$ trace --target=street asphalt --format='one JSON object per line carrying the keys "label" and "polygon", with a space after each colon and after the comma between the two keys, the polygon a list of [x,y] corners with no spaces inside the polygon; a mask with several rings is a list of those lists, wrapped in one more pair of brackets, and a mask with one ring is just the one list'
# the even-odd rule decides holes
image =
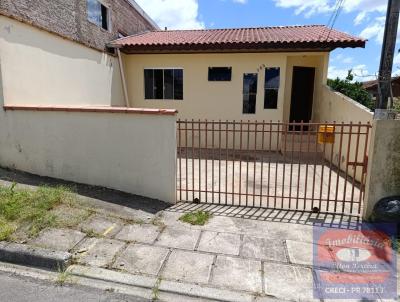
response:
{"label": "street asphalt", "polygon": [[30,279],[6,273],[0,272],[0,301],[21,302],[56,302],[123,302],[145,302],[149,300],[104,291],[71,285],[58,286],[53,283]]}

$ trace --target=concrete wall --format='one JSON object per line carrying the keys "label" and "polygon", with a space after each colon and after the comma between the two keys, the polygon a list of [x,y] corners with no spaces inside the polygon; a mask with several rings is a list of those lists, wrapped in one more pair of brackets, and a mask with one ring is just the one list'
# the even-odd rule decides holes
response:
{"label": "concrete wall", "polygon": [[115,57],[62,38],[55,35],[20,22],[0,15],[0,71],[3,81],[4,96],[5,104],[24,105],[58,105],[125,106],[118,61]]}
{"label": "concrete wall", "polygon": [[369,154],[370,162],[368,170],[368,174],[369,176],[367,182],[364,206],[364,213],[363,217],[366,219],[369,218],[376,203],[382,198],[400,195],[400,120],[375,120],[373,123],[373,129],[371,145]]}
{"label": "concrete wall", "polygon": [[[361,134],[358,140],[359,144],[357,151],[357,133],[359,129],[358,123],[365,125],[373,122],[373,113],[366,107],[325,85],[320,86],[320,97],[317,98],[314,107],[314,121],[323,123],[327,121],[329,123],[335,122],[339,124],[343,123],[348,124],[352,122],[354,125],[351,130],[351,139],[348,134],[340,135],[342,129],[341,125],[336,127],[335,143],[333,146],[333,155],[332,157],[332,145],[326,145],[325,149],[326,153],[326,159],[330,160],[333,156],[333,164],[340,167],[342,171],[347,172],[350,177],[354,177],[359,182],[364,181],[363,167],[359,166],[355,167],[353,165],[347,166],[347,162],[353,162],[364,163],[365,149],[368,153],[369,142],[366,134]],[[346,126],[342,128],[344,133],[350,132],[350,127]],[[360,127],[360,132],[363,133],[367,132],[367,127]],[[340,152],[340,141],[342,138],[342,148]],[[370,130],[367,136],[370,137]]]}
{"label": "concrete wall", "polygon": [[[326,68],[325,64],[328,53],[243,53],[231,54],[225,53],[223,54],[158,54],[124,55],[124,64],[130,102],[133,107],[150,108],[174,108],[179,110],[178,117],[183,119],[236,120],[270,120],[277,121],[288,120],[290,110],[291,88],[291,67],[296,66],[311,66],[317,68],[316,87],[322,83],[326,77]],[[184,68],[184,100],[177,101],[173,100],[144,100],[144,68]],[[281,79],[278,103],[278,109],[264,109],[264,83],[265,67],[281,67]],[[243,104],[243,73],[258,73],[258,90],[256,108],[256,114],[242,114]],[[232,67],[232,82],[208,82],[208,67]]]}
{"label": "concrete wall", "polygon": [[18,19],[61,36],[104,51],[106,43],[118,38],[118,32],[130,35],[149,30],[155,29],[155,24],[149,19],[145,13],[140,12],[131,4],[131,0],[100,0],[109,10],[111,21],[111,26],[109,30],[105,30],[95,24],[88,21],[87,8],[87,0],[37,0],[33,1],[27,0],[0,0],[0,14]]}
{"label": "concrete wall", "polygon": [[331,121],[342,122],[346,123],[353,122],[372,123],[373,119],[373,113],[366,107],[346,96],[338,92],[334,91],[329,87],[324,84],[321,88],[321,93],[320,97],[316,99],[314,110],[314,120],[322,122],[327,121]]}
{"label": "concrete wall", "polygon": [[174,115],[164,115],[121,113],[93,112],[39,111],[4,111],[0,108],[0,166],[7,167],[41,175],[82,183],[102,186],[173,203],[175,199],[176,189],[176,120]]}

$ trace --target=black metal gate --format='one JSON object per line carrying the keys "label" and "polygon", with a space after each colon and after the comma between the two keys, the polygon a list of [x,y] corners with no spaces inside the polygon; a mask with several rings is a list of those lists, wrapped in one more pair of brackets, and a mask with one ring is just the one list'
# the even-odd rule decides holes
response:
{"label": "black metal gate", "polygon": [[371,125],[359,123],[296,123],[244,121],[235,121],[179,120],[177,126],[178,147],[177,192],[179,201],[197,201],[206,203],[253,207],[360,215],[362,205],[367,164],[367,152]]}

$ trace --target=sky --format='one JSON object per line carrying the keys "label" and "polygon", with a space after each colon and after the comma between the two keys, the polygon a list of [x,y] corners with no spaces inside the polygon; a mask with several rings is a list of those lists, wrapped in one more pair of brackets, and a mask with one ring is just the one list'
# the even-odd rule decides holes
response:
{"label": "sky", "polygon": [[[327,25],[335,9],[336,3],[341,0],[135,0],[161,28],[168,27],[168,29],[196,29],[277,26],[315,24]],[[332,52],[330,57],[329,78],[346,77],[348,70],[352,69],[356,80],[363,81],[375,79],[379,66],[387,4],[388,0],[344,0],[341,12],[334,24],[334,28],[369,40],[365,49],[338,49]],[[400,74],[400,55],[396,53],[393,70],[393,74]],[[400,39],[398,39],[396,50],[400,48]]]}

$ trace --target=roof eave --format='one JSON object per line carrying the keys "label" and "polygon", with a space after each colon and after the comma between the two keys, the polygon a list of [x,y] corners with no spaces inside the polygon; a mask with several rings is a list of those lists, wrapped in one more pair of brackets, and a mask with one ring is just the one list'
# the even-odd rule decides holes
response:
{"label": "roof eave", "polygon": [[121,51],[127,54],[160,53],[219,53],[240,52],[244,53],[263,52],[298,52],[327,51],[329,52],[337,48],[365,48],[366,40],[359,40],[357,41],[350,41],[318,42],[303,42],[281,43],[237,43],[215,44],[187,44],[165,45],[161,44],[147,45],[121,45],[117,43],[110,43],[115,47],[121,48]]}

